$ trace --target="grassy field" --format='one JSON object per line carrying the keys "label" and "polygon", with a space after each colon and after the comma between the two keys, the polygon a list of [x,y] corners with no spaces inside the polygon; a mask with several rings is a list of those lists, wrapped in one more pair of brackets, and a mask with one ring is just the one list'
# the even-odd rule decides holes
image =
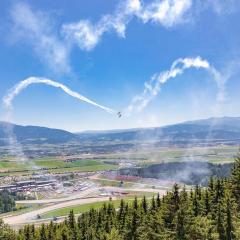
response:
{"label": "grassy field", "polygon": [[128,152],[109,154],[105,154],[96,155],[94,159],[79,159],[75,161],[69,162],[64,161],[61,157],[46,157],[21,161],[14,157],[6,156],[0,158],[0,176],[13,175],[28,175],[40,170],[55,173],[83,171],[91,171],[114,170],[118,168],[116,161],[122,160],[141,166],[147,165],[155,163],[168,162],[191,161],[205,161],[215,163],[221,163],[232,162],[234,157],[238,151],[238,147],[232,146],[221,146],[217,147],[210,147],[202,148],[204,147],[186,148],[163,148],[150,151],[142,150],[132,152]]}
{"label": "grassy field", "polygon": [[[85,212],[86,212],[91,209],[94,208],[94,209],[98,209],[102,207],[104,203],[109,203],[109,201],[104,201],[106,202],[99,202],[87,204],[79,205],[71,207],[64,208],[49,212],[45,214],[41,215],[41,218],[50,218],[64,216],[68,215],[71,210],[73,210],[74,214],[79,214]],[[112,201],[115,207],[118,207],[120,203],[120,200],[116,200]]]}
{"label": "grassy field", "polygon": [[44,157],[44,158],[25,160],[27,161],[18,161],[13,158],[7,158],[9,159],[4,158],[0,159],[0,176],[13,175],[18,175],[23,173],[27,174],[31,174],[35,171],[43,170],[49,172],[56,173],[60,173],[70,171],[96,171],[116,169],[119,166],[105,163],[101,160],[89,159],[81,159],[71,162],[66,162],[62,159],[49,157]]}
{"label": "grassy field", "polygon": [[[120,183],[120,181],[118,180],[112,180],[102,179],[101,178],[97,179],[91,180],[97,183],[101,184],[101,186],[107,186],[118,187]],[[131,187],[134,185],[134,181],[133,183],[129,182],[124,182],[124,185],[122,185],[126,188]]]}
{"label": "grassy field", "polygon": [[[78,214],[86,212],[93,208],[94,209],[98,209],[102,207],[104,203],[107,204],[111,202],[117,209],[120,205],[121,200],[119,199],[120,200],[105,201],[87,204],[77,205],[72,207],[68,207],[64,208],[49,212],[45,214],[41,215],[41,218],[51,218],[56,217],[67,216],[72,209],[74,213],[74,214]],[[131,203],[134,199],[134,197],[132,196],[130,197],[124,198],[125,203]],[[145,196],[150,197],[151,197],[156,194],[151,194],[149,193]],[[140,198],[144,197],[143,196],[143,194],[141,194],[137,196]]]}
{"label": "grassy field", "polygon": [[2,218],[6,216],[11,215],[13,216],[22,214],[33,211],[34,210],[36,210],[44,207],[44,205],[42,204],[16,204],[16,210],[14,211],[1,214],[0,213],[0,218]]}
{"label": "grassy field", "polygon": [[163,148],[156,150],[146,151],[148,150],[140,150],[133,152],[126,153],[120,154],[111,154],[106,157],[109,159],[118,159],[125,158],[138,165],[148,165],[153,163],[168,162],[191,161],[204,161],[214,163],[219,163],[232,162],[239,149],[237,146],[219,146],[217,147],[205,147],[183,148]]}

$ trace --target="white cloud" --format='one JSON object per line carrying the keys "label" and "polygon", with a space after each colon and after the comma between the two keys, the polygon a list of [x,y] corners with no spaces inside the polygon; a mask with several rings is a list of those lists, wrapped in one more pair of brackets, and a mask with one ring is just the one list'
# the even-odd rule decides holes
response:
{"label": "white cloud", "polygon": [[91,50],[98,44],[101,39],[102,35],[107,32],[114,31],[121,37],[125,37],[126,28],[130,20],[134,17],[136,17],[143,21],[143,23],[151,22],[155,22],[165,27],[171,27],[182,22],[183,22],[183,18],[189,9],[191,8],[192,2],[191,0],[161,0],[163,1],[156,0],[150,3],[146,4],[143,3],[139,0],[127,0],[120,3],[113,14],[105,15],[96,23],[94,24],[87,20],[80,20],[79,22],[67,24],[64,24],[62,28],[62,32],[66,39],[70,40],[77,43],[79,47],[83,50]]}
{"label": "white cloud", "polygon": [[27,4],[21,3],[17,3],[11,10],[11,17],[13,25],[13,30],[14,36],[30,43],[34,49],[36,53],[44,63],[47,63],[48,67],[54,71],[58,73],[64,73],[69,72],[70,68],[68,62],[69,49],[64,43],[59,40],[57,36],[53,33],[52,26],[51,22],[47,15],[42,12],[33,12],[31,8]]}
{"label": "white cloud", "polygon": [[183,17],[186,12],[191,8],[192,2],[191,0],[165,0],[160,2],[158,1],[154,2],[146,6],[138,16],[143,19],[144,22],[152,21],[160,24],[166,27],[170,27],[183,21]]}
{"label": "white cloud", "polygon": [[30,42],[37,54],[45,64],[45,61],[48,66],[56,72],[64,73],[69,72],[70,68],[68,59],[72,44],[77,44],[81,50],[89,51],[94,49],[101,40],[104,33],[111,32],[116,32],[119,37],[124,38],[126,34],[126,30],[129,22],[135,17],[144,23],[154,23],[166,28],[169,28],[179,24],[184,23],[188,20],[193,4],[200,3],[199,8],[211,6],[218,14],[225,10],[232,9],[237,0],[207,0],[203,2],[200,0],[151,0],[153,1],[130,0],[120,1],[113,13],[104,15],[95,24],[87,19],[83,19],[77,22],[63,24],[61,28],[61,35],[64,39],[60,38],[52,25],[51,21],[45,13],[38,11],[34,13],[28,5],[21,3],[17,3],[12,9],[11,14],[14,26],[14,33],[19,37]]}

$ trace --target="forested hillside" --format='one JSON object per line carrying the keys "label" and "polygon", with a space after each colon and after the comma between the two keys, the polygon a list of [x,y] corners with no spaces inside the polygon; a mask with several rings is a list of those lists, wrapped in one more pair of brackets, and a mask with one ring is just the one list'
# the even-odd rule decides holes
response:
{"label": "forested hillside", "polygon": [[145,198],[141,199],[135,199],[132,204],[128,204],[122,201],[119,209],[115,209],[111,203],[105,205],[99,210],[92,210],[83,214],[76,220],[72,212],[70,213],[68,218],[62,223],[51,223],[38,228],[34,226],[27,226],[17,232],[15,232],[1,222],[0,225],[0,239],[9,240],[76,240],[89,240],[93,239],[106,240],[155,240],[159,239],[194,240],[223,240],[240,239],[240,154],[236,159],[231,175],[228,179],[210,179],[208,187],[203,189],[197,186],[188,193],[184,188],[181,192],[178,185],[175,185],[172,191],[167,193],[163,198],[157,197],[149,200]]}

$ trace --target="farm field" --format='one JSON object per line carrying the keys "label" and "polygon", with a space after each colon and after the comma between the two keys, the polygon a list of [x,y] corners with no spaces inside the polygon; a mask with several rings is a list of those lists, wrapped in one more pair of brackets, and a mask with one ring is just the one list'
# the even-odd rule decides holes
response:
{"label": "farm field", "polygon": [[168,162],[195,161],[201,161],[213,163],[228,163],[233,162],[234,157],[238,151],[238,147],[234,146],[215,146],[213,147],[202,147],[180,148],[161,148],[157,149],[155,148],[150,150],[138,149],[133,150],[130,152],[125,152],[103,155],[99,155],[98,158],[106,158],[106,161],[111,162],[125,162],[136,165],[141,166],[157,163]]}
{"label": "farm field", "polygon": [[118,166],[106,163],[105,164],[102,160],[86,159],[87,160],[81,159],[71,162],[67,162],[60,158],[54,157],[47,157],[35,159],[31,159],[23,161],[8,157],[9,158],[4,158],[0,159],[0,176],[11,175],[19,175],[23,173],[28,174],[32,174],[38,170],[44,171],[52,173],[60,173],[68,171],[97,171],[114,169]]}
{"label": "farm field", "polygon": [[50,173],[78,172],[114,170],[128,165],[145,166],[156,163],[167,162],[194,161],[203,161],[213,163],[227,163],[232,162],[234,157],[238,151],[238,147],[234,146],[219,146],[217,147],[209,147],[179,148],[164,148],[148,150],[134,150],[127,152],[93,155],[89,157],[85,158],[80,155],[71,161],[67,161],[64,157],[44,157],[25,160],[26,161],[20,160],[15,157],[7,156],[0,158],[0,176],[19,175],[23,174],[30,175],[39,170]]}

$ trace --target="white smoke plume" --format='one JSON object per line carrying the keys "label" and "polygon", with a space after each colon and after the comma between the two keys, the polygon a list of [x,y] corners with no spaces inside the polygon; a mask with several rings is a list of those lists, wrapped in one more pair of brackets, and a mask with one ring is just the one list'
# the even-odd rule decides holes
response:
{"label": "white smoke plume", "polygon": [[145,108],[154,97],[156,97],[161,89],[161,86],[167,82],[168,80],[176,77],[183,74],[185,70],[190,68],[203,69],[207,70],[213,77],[216,83],[218,88],[218,92],[217,101],[218,102],[224,101],[225,95],[225,83],[228,77],[223,76],[212,66],[211,66],[207,60],[203,60],[200,56],[195,58],[181,58],[174,61],[170,69],[170,70],[155,74],[151,77],[150,81],[144,83],[145,87],[142,94],[138,95],[134,97],[129,105],[125,110],[123,114],[127,116],[131,115],[132,112],[139,112]]}
{"label": "white smoke plume", "polygon": [[8,142],[8,146],[10,154],[14,156],[17,156],[19,161],[22,162],[23,162],[27,159],[25,155],[21,145],[17,140],[16,135],[15,137],[13,126],[10,122],[11,120],[10,116],[10,112],[8,112],[5,119],[4,126],[4,132],[7,137],[6,142]]}
{"label": "white smoke plume", "polygon": [[121,37],[125,37],[125,33],[127,25],[133,17],[137,17],[139,19],[144,23],[153,22],[157,23],[165,27],[171,27],[179,23],[183,22],[183,18],[192,5],[192,0],[161,0],[163,1],[156,0],[149,3],[144,3],[139,0],[125,0],[120,3],[117,7],[114,13],[102,16],[98,22],[94,24],[87,20],[81,20],[75,23],[64,24],[62,27],[62,32],[66,39],[77,43],[81,50],[91,50],[98,44],[101,39],[103,34],[107,32],[114,31]]}
{"label": "white smoke plume", "polygon": [[14,87],[9,92],[3,99],[3,102],[6,108],[11,108],[12,104],[12,102],[17,95],[26,88],[30,85],[35,84],[44,84],[58,88],[62,89],[64,92],[73,97],[81,101],[83,101],[102,109],[111,114],[117,114],[117,112],[111,109],[101,105],[87,98],[76,92],[71,90],[63,84],[53,81],[49,79],[36,77],[30,77],[20,82]]}
{"label": "white smoke plume", "polygon": [[69,54],[70,50],[68,44],[60,40],[54,30],[54,25],[49,17],[46,13],[39,11],[34,11],[28,4],[18,1],[13,7],[10,12],[12,23],[12,31],[14,38],[14,42],[18,39],[23,39],[24,43],[29,42],[33,48],[38,57],[40,57],[41,61],[47,64],[47,67],[57,73],[69,73],[71,69],[69,62]]}

